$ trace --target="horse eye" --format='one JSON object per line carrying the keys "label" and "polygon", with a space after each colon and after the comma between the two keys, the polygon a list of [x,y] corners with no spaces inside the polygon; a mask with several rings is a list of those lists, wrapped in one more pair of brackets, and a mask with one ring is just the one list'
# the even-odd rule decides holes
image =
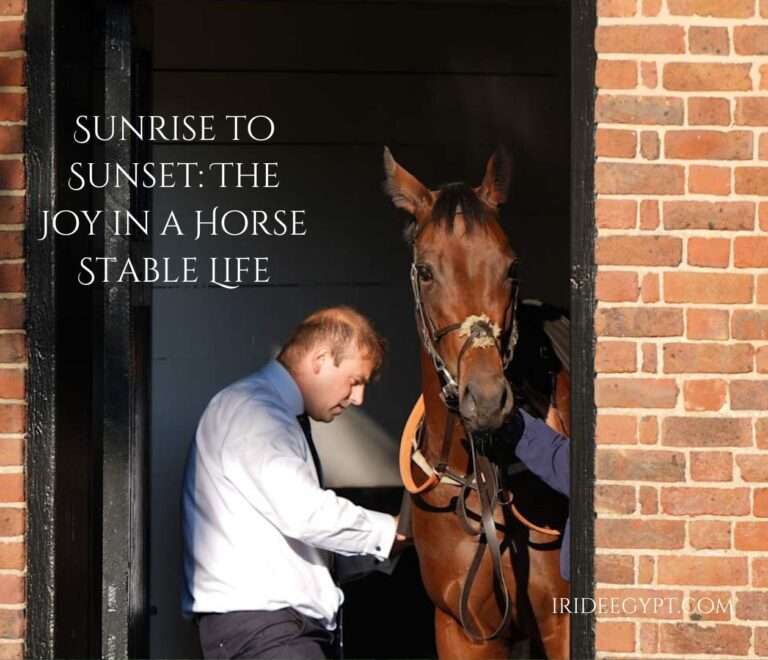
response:
{"label": "horse eye", "polygon": [[418,276],[421,281],[426,282],[433,280],[433,274],[432,270],[428,265],[422,264],[417,264],[417,270]]}

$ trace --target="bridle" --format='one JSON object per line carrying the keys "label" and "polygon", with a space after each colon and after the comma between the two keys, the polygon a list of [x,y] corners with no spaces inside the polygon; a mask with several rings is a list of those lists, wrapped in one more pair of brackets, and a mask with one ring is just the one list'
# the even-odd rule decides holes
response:
{"label": "bridle", "polygon": [[[504,371],[512,361],[518,337],[516,313],[519,287],[515,280],[514,284],[515,288],[505,315],[508,320],[508,325],[506,346],[503,350],[500,341],[502,331],[486,314],[470,315],[459,323],[452,323],[438,330],[425,309],[422,300],[416,255],[414,251],[414,257],[410,271],[411,284],[414,298],[416,323],[424,348],[431,359],[441,384],[441,398],[448,409],[452,412],[458,412],[459,404],[459,383],[462,359],[470,348],[483,348],[487,346],[495,346],[499,352]],[[467,336],[459,352],[455,378],[438,352],[437,347],[443,338],[454,331],[459,331],[461,336]]]}
{"label": "bridle", "polygon": [[[483,536],[484,543],[480,542],[461,591],[459,606],[459,619],[466,633],[477,643],[495,639],[507,625],[511,612],[511,600],[502,569],[501,548],[497,538],[494,514],[497,504],[501,502],[499,498],[499,476],[496,468],[487,457],[477,451],[474,434],[464,426],[469,442],[472,471],[469,475],[457,475],[447,466],[455,418],[462,419],[459,410],[459,385],[462,361],[467,352],[472,348],[496,347],[500,355],[504,371],[513,359],[518,337],[518,331],[516,315],[519,286],[517,281],[505,314],[506,343],[503,349],[501,342],[502,331],[486,314],[470,315],[461,322],[450,324],[438,329],[423,305],[415,247],[410,275],[415,307],[416,323],[424,349],[431,359],[441,384],[441,397],[448,411],[448,415],[439,462],[434,471],[438,475],[445,475],[462,487],[457,501],[456,512],[462,525],[469,534]],[[486,547],[490,550],[496,585],[503,599],[503,613],[501,623],[488,637],[476,632],[470,624],[467,613],[470,593]],[[444,337],[455,331],[466,337],[459,351],[455,378],[436,348]],[[481,524],[476,529],[469,521],[465,501],[471,490],[477,491],[481,507]]]}

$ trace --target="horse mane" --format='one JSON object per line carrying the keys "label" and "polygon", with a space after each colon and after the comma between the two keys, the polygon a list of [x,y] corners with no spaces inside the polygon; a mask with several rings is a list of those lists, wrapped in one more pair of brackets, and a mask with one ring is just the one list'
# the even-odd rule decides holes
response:
{"label": "horse mane", "polygon": [[[448,233],[452,233],[454,228],[454,220],[457,210],[461,211],[467,233],[471,233],[476,226],[484,226],[496,218],[495,213],[477,195],[473,188],[462,182],[455,182],[442,185],[438,190],[438,195],[432,209],[431,215],[424,225],[432,223],[442,226]],[[413,242],[424,226],[417,228],[415,221],[406,230],[406,237],[409,242]]]}

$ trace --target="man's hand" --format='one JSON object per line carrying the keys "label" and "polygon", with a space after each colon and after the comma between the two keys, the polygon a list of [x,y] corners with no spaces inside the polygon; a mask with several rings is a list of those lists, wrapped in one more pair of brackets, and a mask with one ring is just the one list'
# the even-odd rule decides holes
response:
{"label": "man's hand", "polygon": [[[401,553],[409,546],[413,545],[413,540],[403,533],[396,531],[395,540],[391,549],[389,557],[393,557]],[[399,515],[394,516],[396,524],[396,529],[399,529],[400,523]]]}

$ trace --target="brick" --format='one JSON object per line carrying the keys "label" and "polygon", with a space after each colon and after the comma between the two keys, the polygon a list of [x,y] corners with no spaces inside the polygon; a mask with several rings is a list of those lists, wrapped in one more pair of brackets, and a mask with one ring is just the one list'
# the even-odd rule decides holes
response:
{"label": "brick", "polygon": [[729,265],[730,257],[730,239],[712,239],[696,237],[690,237],[687,244],[688,263],[693,266],[709,267],[716,268],[725,268]]}
{"label": "brick", "polygon": [[754,348],[748,344],[692,343],[669,343],[664,346],[664,373],[712,373],[716,374],[735,373],[744,373],[752,371],[754,355]]}
{"label": "brick", "polygon": [[758,160],[768,160],[768,133],[762,133],[759,138],[758,155]]}
{"label": "brick", "polygon": [[660,296],[659,277],[657,273],[646,273],[643,277],[641,287],[641,295],[643,303],[659,302]]}
{"label": "brick", "polygon": [[658,493],[656,488],[651,486],[640,486],[638,494],[638,499],[640,506],[640,512],[644,515],[654,515],[658,513]]}
{"label": "brick", "polygon": [[732,410],[764,410],[768,409],[768,383],[763,380],[758,381],[750,380],[744,380],[742,381],[732,381],[730,385],[730,401]]}
{"label": "brick", "polygon": [[[25,429],[25,423],[26,407],[20,404],[0,404],[0,433],[22,433]],[[0,502],[2,498],[0,494]]]}
{"label": "brick", "polygon": [[768,89],[768,65],[764,64],[759,66],[759,70],[760,78],[759,89],[763,91]]}
{"label": "brick", "polygon": [[757,349],[756,358],[756,368],[757,372],[763,374],[768,372],[768,346],[762,346]]}
{"label": "brick", "polygon": [[596,202],[596,223],[599,228],[634,228],[636,223],[637,206],[635,201],[629,200],[598,199]]}
{"label": "brick", "polygon": [[751,592],[736,592],[736,606],[735,611],[737,619],[764,621],[768,620],[768,591],[755,591]]}
{"label": "brick", "polygon": [[602,619],[616,617],[636,619],[680,619],[682,615],[681,606],[684,593],[678,589],[621,588],[613,587],[602,587],[596,590],[595,598],[604,600],[606,604],[598,616]]}
{"label": "brick", "polygon": [[768,587],[768,559],[762,558],[752,558],[752,585],[758,587]]}
{"label": "brick", "polygon": [[635,648],[635,624],[630,622],[598,621],[596,625],[596,650],[599,652],[634,652]]}
{"label": "brick", "polygon": [[0,233],[0,259],[14,259],[23,257],[23,234],[19,231],[4,231]]}
{"label": "brick", "polygon": [[694,308],[687,310],[686,315],[687,319],[687,329],[686,336],[690,339],[729,339],[729,313],[727,310],[711,309],[700,309]]}
{"label": "brick", "polygon": [[739,469],[742,480],[749,482],[768,482],[768,456],[759,454],[751,455],[736,455],[736,463]]}
{"label": "brick", "polygon": [[596,102],[596,120],[600,122],[626,124],[661,125],[681,125],[683,121],[683,100],[675,97],[642,96],[626,95],[599,95]]}
{"label": "brick", "polygon": [[726,586],[727,585],[746,585],[748,581],[748,561],[746,557],[706,557],[695,555],[679,555],[677,556],[660,556],[657,561],[658,567],[657,584]]}
{"label": "brick", "polygon": [[768,266],[768,237],[737,237],[734,242],[734,264],[736,267],[757,268],[763,268]]}
{"label": "brick", "polygon": [[24,223],[25,209],[25,197],[12,196],[6,197],[0,196],[0,224],[5,225],[11,224],[15,225]]}
{"label": "brick", "polygon": [[[768,656],[768,627],[755,629],[755,650],[758,655],[762,657],[764,656]],[[766,2],[766,0],[761,0],[761,10],[762,8],[762,4]]]}
{"label": "brick", "polygon": [[660,220],[659,205],[658,200],[641,200],[639,208],[640,225],[640,229],[649,230],[656,229],[659,225]]}
{"label": "brick", "polygon": [[655,444],[658,442],[658,421],[656,417],[650,416],[645,416],[640,419],[638,430],[638,434],[639,442],[644,445]]}
{"label": "brick", "polygon": [[699,273],[667,272],[664,276],[664,298],[665,302],[682,303],[734,303],[751,303],[753,296],[753,278],[749,275],[725,273]]}
{"label": "brick", "polygon": [[746,310],[740,309],[734,311],[732,322],[732,334],[735,339],[745,339],[768,340],[768,310]]}
{"label": "brick", "polygon": [[764,55],[768,54],[768,28],[764,26],[736,26],[734,29],[734,48],[736,53],[746,55]]}
{"label": "brick", "polygon": [[601,271],[597,273],[596,282],[596,296],[599,301],[620,302],[637,301],[639,289],[636,272]]}
{"label": "brick", "polygon": [[660,142],[658,134],[654,131],[642,131],[641,133],[640,150],[642,157],[648,160],[655,160],[659,158],[660,148]]}
{"label": "brick", "polygon": [[623,486],[602,484],[598,484],[595,488],[595,511],[599,513],[612,513],[629,514],[634,512],[636,508],[636,494],[634,486]]}
{"label": "brick", "polygon": [[702,515],[721,515],[725,516],[746,515],[750,514],[750,492],[748,488],[710,488],[698,486],[692,487],[662,487],[660,497],[661,510],[666,514],[691,516]]}
{"label": "brick", "polygon": [[18,639],[24,637],[25,623],[24,610],[0,610],[0,638],[5,639]]}
{"label": "brick", "polygon": [[23,121],[26,116],[26,95],[18,92],[7,92],[5,93],[0,93],[0,121]]}
{"label": "brick", "polygon": [[757,275],[757,287],[756,300],[758,304],[768,304],[768,274],[763,275]]}
{"label": "brick", "polygon": [[641,81],[643,86],[650,89],[655,89],[658,85],[658,76],[655,62],[640,62]]}
{"label": "brick", "polygon": [[685,36],[683,27],[671,25],[673,26],[598,26],[595,35],[595,47],[598,52],[641,53],[685,53]]}
{"label": "brick", "polygon": [[[24,502],[24,483],[22,474],[14,473],[9,474],[0,474],[0,502]],[[1,597],[0,602],[3,602]]]}
{"label": "brick", "polygon": [[23,128],[20,126],[0,126],[0,153],[5,154],[14,154],[24,152],[24,139]]}
{"label": "brick", "polygon": [[596,521],[596,546],[601,548],[678,549],[683,547],[685,535],[685,523],[679,520],[657,519],[598,519]]}
{"label": "brick", "polygon": [[734,547],[738,550],[768,550],[768,522],[739,521],[735,523],[734,536]]}
{"label": "brick", "polygon": [[668,5],[670,14],[675,15],[682,15],[689,16],[693,15],[729,18],[746,18],[754,15],[754,4],[753,0],[669,0]]}
{"label": "brick", "polygon": [[768,124],[768,97],[764,96],[760,97],[738,97],[736,100],[736,106],[734,122],[737,125],[753,126],[762,127]]}
{"label": "brick", "polygon": [[730,621],[733,610],[733,604],[730,592],[717,591],[713,590],[708,591],[702,590],[692,590],[690,594],[691,601],[690,618],[696,621]]}
{"label": "brick", "polygon": [[601,448],[597,451],[596,460],[596,475],[599,480],[670,482],[684,481],[685,476],[685,456],[682,452],[670,451],[656,451],[644,449],[623,449]]}
{"label": "brick", "polygon": [[24,22],[21,20],[0,21],[0,51],[15,51],[23,49]]}
{"label": "brick", "polygon": [[656,379],[642,378],[622,379],[600,378],[596,382],[596,401],[598,406],[603,407],[632,408],[674,408],[676,404],[678,389],[674,379]]}
{"label": "brick", "polygon": [[753,493],[753,515],[756,517],[768,517],[768,488],[756,488]]}
{"label": "brick", "polygon": [[597,313],[595,328],[596,333],[601,336],[638,337],[652,336],[656,337],[679,336],[683,334],[683,318],[681,309],[669,309],[649,307],[621,307],[617,308],[600,309]]}
{"label": "brick", "polygon": [[0,190],[22,190],[25,186],[25,177],[23,161],[19,159],[17,160],[0,160]]}
{"label": "brick", "polygon": [[22,660],[24,657],[24,645],[20,643],[8,643],[0,645],[0,660]]}
{"label": "brick", "polygon": [[691,26],[688,31],[689,49],[690,52],[696,54],[727,55],[730,49],[729,42],[728,29],[723,27],[705,27]]}
{"label": "brick", "polygon": [[660,625],[660,649],[661,653],[680,654],[685,657],[695,654],[724,654],[730,657],[736,655],[748,655],[752,630],[748,627],[725,624],[711,624],[701,625],[694,623],[665,623]]}
{"label": "brick", "polygon": [[0,575],[0,602],[10,604],[22,603],[25,597],[24,590],[24,577],[13,575]]}
{"label": "brick", "polygon": [[611,236],[598,238],[596,249],[596,263],[604,265],[636,265],[659,266],[675,266],[680,264],[682,256],[682,239],[674,237],[655,235],[653,236]]}
{"label": "brick", "polygon": [[22,369],[0,369],[0,398],[13,399],[22,399],[25,395],[25,371]]}
{"label": "brick", "polygon": [[653,580],[655,568],[655,561],[654,557],[643,555],[639,557],[638,566],[638,582],[641,584],[650,584]]}
{"label": "brick", "polygon": [[18,57],[0,57],[0,85],[5,86],[22,86],[26,83],[25,58],[18,55]]}
{"label": "brick", "polygon": [[[0,542],[0,569],[23,570],[25,567],[25,557],[24,544],[20,542]],[[6,627],[8,621],[2,617],[4,611],[0,610],[0,638],[8,637]]]}
{"label": "brick", "polygon": [[0,465],[5,466],[22,466],[24,463],[24,445],[22,439],[4,439],[0,440]]}
{"label": "brick", "polygon": [[739,167],[735,169],[735,190],[737,194],[768,195],[768,167]]}
{"label": "brick", "polygon": [[688,99],[688,125],[730,125],[730,103],[729,99],[705,97],[707,98],[693,97]]}
{"label": "brick", "polygon": [[636,0],[597,0],[597,15],[601,17],[624,17],[633,16],[636,12]]}
{"label": "brick", "polygon": [[596,582],[619,584],[630,584],[634,582],[634,557],[625,555],[597,555],[595,558],[595,566]]}
{"label": "brick", "polygon": [[715,520],[693,520],[689,522],[689,532],[690,542],[693,547],[697,549],[727,549],[731,547],[731,523],[727,521]]}
{"label": "brick", "polygon": [[638,431],[637,426],[637,420],[634,416],[622,415],[598,414],[596,421],[596,442],[599,444],[636,444]]}
{"label": "brick", "polygon": [[642,12],[643,16],[657,16],[661,10],[662,0],[642,0]]}
{"label": "brick", "polygon": [[658,369],[658,357],[656,345],[651,343],[642,344],[642,371],[645,373],[657,373]]}
{"label": "brick", "polygon": [[697,380],[685,381],[683,389],[683,393],[685,405],[685,409],[691,411],[716,411],[721,409],[725,404],[727,392],[727,385],[726,381],[718,379],[707,379],[705,380]]}
{"label": "brick", "polygon": [[663,68],[663,84],[666,89],[674,91],[748,91],[752,89],[752,84],[750,76],[750,64],[716,63],[666,63]]}
{"label": "brick", "polygon": [[597,344],[596,350],[595,365],[596,371],[603,373],[618,373],[635,372],[637,369],[637,348],[635,342],[610,342],[602,341]]}
{"label": "brick", "polygon": [[733,460],[731,452],[711,451],[703,452],[691,452],[690,459],[690,466],[691,476],[694,481],[732,481],[732,473]]}
{"label": "brick", "polygon": [[697,159],[716,160],[752,160],[753,148],[752,132],[746,131],[688,130],[686,131],[667,131],[665,138],[665,157],[672,159],[682,159],[693,160]]}
{"label": "brick", "polygon": [[658,625],[655,623],[650,623],[642,622],[640,623],[639,638],[639,652],[645,654],[654,654],[658,652]]}
{"label": "brick", "polygon": [[662,421],[662,444],[669,446],[710,447],[727,447],[750,446],[752,442],[752,423],[747,419],[701,417],[684,416],[686,417],[668,417]]}
{"label": "brick", "polygon": [[0,3],[0,15],[7,15],[12,16],[21,15],[25,9],[25,0],[2,0]]}
{"label": "brick", "polygon": [[25,527],[25,514],[23,510],[15,508],[0,508],[0,537],[18,536],[24,533]]}
{"label": "brick", "polygon": [[768,231],[768,204],[764,203],[760,203],[758,207],[758,211],[759,225],[760,229],[764,231]]}
{"label": "brick", "polygon": [[633,158],[636,152],[637,140],[635,132],[631,131],[612,129],[598,129],[596,132],[596,155],[604,157],[627,158]]}
{"label": "brick", "polygon": [[604,89],[634,89],[637,85],[637,63],[633,61],[619,60],[598,60],[596,68],[596,87]]}
{"label": "brick", "polygon": [[691,165],[689,169],[688,187],[690,192],[695,193],[718,195],[726,195],[730,194],[731,186],[731,172],[730,168],[725,167],[694,165]]}
{"label": "brick", "polygon": [[663,195],[682,194],[684,190],[684,168],[676,165],[640,164],[626,163],[597,163],[595,170],[596,174],[596,191],[601,194],[646,194]]}
{"label": "brick", "polygon": [[698,229],[721,230],[754,230],[755,210],[755,204],[751,202],[728,202],[670,201],[663,204],[664,227],[668,229]]}
{"label": "brick", "polygon": [[0,336],[0,363],[23,362],[26,358],[26,354],[24,336],[20,334],[5,334]]}
{"label": "brick", "polygon": [[[24,328],[25,314],[25,310],[24,301],[19,299],[0,299],[0,328],[7,329],[20,330]],[[0,268],[0,283],[3,274],[5,269]],[[0,291],[5,291],[5,289],[0,289]]]}

